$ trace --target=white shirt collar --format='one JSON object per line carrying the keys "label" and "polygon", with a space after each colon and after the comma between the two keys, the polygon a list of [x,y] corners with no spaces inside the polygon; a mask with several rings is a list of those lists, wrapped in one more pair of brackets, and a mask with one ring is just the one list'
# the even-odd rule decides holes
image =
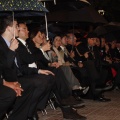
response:
{"label": "white shirt collar", "polygon": [[65,47],[64,46],[60,46],[63,51],[64,51]]}
{"label": "white shirt collar", "polygon": [[21,41],[24,46],[26,46],[26,41],[20,38],[16,38],[20,41]]}

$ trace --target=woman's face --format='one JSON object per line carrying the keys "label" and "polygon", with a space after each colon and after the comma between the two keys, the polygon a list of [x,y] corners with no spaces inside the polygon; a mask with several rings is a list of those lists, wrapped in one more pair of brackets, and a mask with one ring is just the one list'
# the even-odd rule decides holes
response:
{"label": "woman's face", "polygon": [[61,37],[60,36],[56,36],[54,39],[54,46],[57,47],[61,46]]}
{"label": "woman's face", "polygon": [[43,43],[41,44],[46,44],[47,42],[46,37],[44,33],[42,33],[42,35]]}
{"label": "woman's face", "polygon": [[33,39],[34,43],[42,45],[41,44],[43,43],[43,38],[42,40],[43,36],[42,38],[42,33],[39,31]]}

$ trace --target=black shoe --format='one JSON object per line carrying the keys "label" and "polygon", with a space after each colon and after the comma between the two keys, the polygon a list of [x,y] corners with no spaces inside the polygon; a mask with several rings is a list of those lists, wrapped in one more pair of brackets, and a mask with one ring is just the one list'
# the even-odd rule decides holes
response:
{"label": "black shoe", "polygon": [[63,115],[64,120],[86,120],[86,117],[82,116],[77,113],[77,110],[75,110],[70,107],[62,109]]}
{"label": "black shoe", "polygon": [[107,98],[106,98],[102,96],[101,97],[97,97],[93,99],[96,101],[105,102],[110,102],[112,100]]}
{"label": "black shoe", "polygon": [[88,94],[87,93],[89,89],[89,87],[83,87],[82,89],[78,89],[72,90],[73,97],[75,95],[81,96],[82,95]]}
{"label": "black shoe", "polygon": [[84,104],[83,100],[81,100],[77,101],[73,96],[71,96],[67,98],[62,100],[61,103],[62,106],[70,106],[77,107],[81,107],[85,106],[85,102]]}
{"label": "black shoe", "polygon": [[72,92],[72,96],[78,101],[81,101],[81,98],[78,94],[77,90],[73,90]]}

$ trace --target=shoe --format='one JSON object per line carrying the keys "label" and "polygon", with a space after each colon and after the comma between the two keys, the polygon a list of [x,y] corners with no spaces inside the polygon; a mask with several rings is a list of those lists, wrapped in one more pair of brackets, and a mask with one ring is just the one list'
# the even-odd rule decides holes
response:
{"label": "shoe", "polygon": [[79,100],[79,104],[72,105],[72,107],[77,108],[81,108],[85,107],[85,105],[84,101],[80,98]]}
{"label": "shoe", "polygon": [[107,85],[102,88],[96,88],[97,91],[107,91],[112,89],[113,87],[113,85]]}
{"label": "shoe", "polygon": [[88,94],[87,93],[89,89],[89,86],[87,87],[83,87],[82,89],[78,89],[72,90],[73,97],[75,95],[81,96],[82,95]]}
{"label": "shoe", "polygon": [[106,98],[102,96],[98,97],[94,99],[95,101],[104,102],[110,102],[112,100],[107,98]]}
{"label": "shoe", "polygon": [[81,91],[79,89],[77,90],[72,90],[72,95],[78,102],[80,100],[81,102],[81,98],[78,94],[78,91]]}
{"label": "shoe", "polygon": [[79,101],[77,100],[72,96],[71,96],[67,98],[62,100],[61,103],[62,106],[68,106],[77,107],[81,107],[85,106],[85,102],[84,104],[83,100],[80,99]]}
{"label": "shoe", "polygon": [[86,120],[87,118],[83,116],[78,114],[76,109],[75,111],[73,108],[69,107],[67,108],[62,109],[63,115],[63,120]]}

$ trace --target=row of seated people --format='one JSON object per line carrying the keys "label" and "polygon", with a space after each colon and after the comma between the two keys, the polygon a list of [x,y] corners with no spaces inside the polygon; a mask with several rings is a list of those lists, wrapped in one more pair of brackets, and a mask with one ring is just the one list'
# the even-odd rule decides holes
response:
{"label": "row of seated people", "polygon": [[104,67],[108,69],[109,73],[108,79],[110,80],[111,79],[114,84],[114,87],[118,87],[119,89],[120,85],[120,51],[118,47],[117,49],[117,42],[118,41],[114,40],[110,42],[106,42],[106,39],[103,37],[99,39],[97,39],[97,43],[96,44],[100,52],[101,59]]}
{"label": "row of seated people", "polygon": [[[90,87],[83,87],[78,80],[74,75],[69,67],[60,66],[57,62],[52,63],[47,61],[47,65],[43,70],[41,63],[45,62],[45,58],[41,50],[44,50],[45,46],[39,50],[37,44],[32,44],[30,50],[30,46],[26,45],[26,41],[29,37],[29,32],[27,27],[25,23],[17,23],[17,19],[13,21],[13,18],[9,16],[1,20],[0,25],[0,77],[0,92],[1,90],[0,99],[0,120],[4,119],[4,116],[7,111],[11,110],[9,116],[8,120],[38,120],[37,111],[45,108],[50,95],[51,91],[55,93],[60,108],[61,108],[63,114],[63,118],[67,120],[67,119],[86,120],[86,117],[78,114],[75,108],[80,107],[84,105],[82,101],[79,97],[82,94],[86,94]],[[43,38],[42,33],[34,30],[34,31],[30,33],[30,39],[35,43],[39,43],[38,41]]]}
{"label": "row of seated people", "polygon": [[[99,37],[94,33],[89,33],[87,37],[88,38],[83,39],[83,40],[80,44],[79,42],[76,46],[76,38],[74,34],[70,33],[69,33],[66,35],[67,39],[66,47],[69,53],[71,52],[71,48],[72,49],[74,50],[72,58],[73,57],[75,61],[75,64],[79,65],[80,67],[85,68],[90,79],[95,79],[90,77],[93,76],[97,75],[96,78],[97,78],[98,76],[98,80],[96,82],[96,86],[95,88],[99,87],[104,89],[102,90],[105,90],[110,89],[112,86],[108,86],[107,88],[107,83],[111,82],[111,85],[112,83],[114,88],[116,86],[120,87],[119,86],[120,76],[120,52],[118,48],[116,47],[116,43],[114,40],[110,43],[109,44],[105,43],[105,38],[103,37]],[[74,42],[71,41],[70,38],[73,39],[74,37]],[[64,43],[64,39],[62,43],[63,45]],[[104,88],[103,88],[105,85],[106,87]],[[73,46],[74,43],[74,48]],[[93,63],[90,63],[91,62]],[[92,65],[93,64],[95,65]]]}
{"label": "row of seated people", "polygon": [[[70,119],[85,120],[86,117],[79,115],[74,108],[83,106],[85,104],[81,99],[81,97],[95,100],[99,101],[104,102],[110,101],[111,100],[103,97],[103,93],[106,89],[106,81],[108,77],[109,73],[108,68],[104,67],[101,67],[101,58],[99,50],[97,46],[95,45],[97,40],[96,35],[92,33],[88,33],[87,40],[75,47],[76,41],[76,37],[72,32],[62,36],[58,35],[54,37],[53,43],[51,46],[50,41],[46,41],[45,33],[41,29],[37,28],[32,29],[29,35],[28,26],[24,23],[20,23],[17,25],[16,19],[12,25],[13,19],[10,17],[2,20],[1,25],[0,51],[1,61],[0,60],[1,68],[1,91],[4,91],[4,93],[1,97],[0,119],[2,120],[3,116],[8,109],[12,106],[12,112],[9,117],[9,120],[34,120],[34,119],[38,120],[37,111],[45,108],[50,95],[51,91],[56,95],[58,103],[62,111],[64,119]],[[11,94],[7,94],[6,89],[11,90]],[[14,39],[14,32],[15,30],[15,35],[18,39]],[[9,95],[11,99],[9,100],[7,95]],[[99,86],[99,89],[96,88]],[[17,95],[17,97],[14,96]]]}
{"label": "row of seated people", "polygon": [[[102,93],[106,90],[110,89],[113,86],[106,86],[106,81],[109,74],[107,69],[102,68],[99,66],[99,62],[101,62],[96,60],[100,60],[100,56],[99,51],[97,51],[96,56],[94,56],[93,51],[92,53],[89,49],[90,45],[91,47],[95,46],[97,37],[95,34],[91,33],[87,36],[88,38],[84,42],[77,46],[75,46],[76,42],[76,38],[74,34],[73,33],[69,33],[65,35],[56,35],[53,39],[52,47],[50,51],[50,46],[49,42],[46,42],[45,35],[41,30],[41,32],[43,35],[43,39],[40,40],[36,42],[32,41],[29,41],[28,43],[30,47],[31,45],[38,46],[38,47],[46,58],[48,60],[46,66],[51,60],[51,62],[55,62],[59,63],[59,65],[66,67],[66,66],[70,68],[79,82],[82,86],[89,86],[89,90],[86,95],[82,95],[83,98],[87,98],[95,100],[104,102],[105,101],[110,101],[110,99],[104,98]],[[42,50],[43,46],[46,46],[46,49]],[[72,73],[68,73],[68,71],[67,71],[67,76]],[[43,66],[43,63],[45,67],[45,60],[42,64]],[[63,70],[65,74],[66,71]],[[81,46],[80,48],[78,47]],[[48,52],[45,52],[46,51]],[[97,89],[98,88],[100,89]]]}

